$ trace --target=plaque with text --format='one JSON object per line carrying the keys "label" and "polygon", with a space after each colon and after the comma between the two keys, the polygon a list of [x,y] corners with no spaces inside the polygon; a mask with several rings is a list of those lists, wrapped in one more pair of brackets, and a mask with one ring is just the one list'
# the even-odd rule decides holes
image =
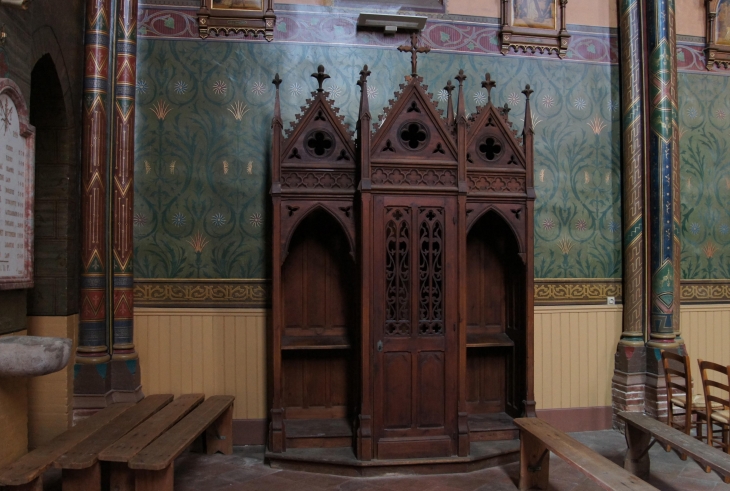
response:
{"label": "plaque with text", "polygon": [[35,132],[33,127],[29,125],[27,107],[16,84],[8,79],[0,79],[0,289],[14,289],[29,288],[33,286],[33,209]]}

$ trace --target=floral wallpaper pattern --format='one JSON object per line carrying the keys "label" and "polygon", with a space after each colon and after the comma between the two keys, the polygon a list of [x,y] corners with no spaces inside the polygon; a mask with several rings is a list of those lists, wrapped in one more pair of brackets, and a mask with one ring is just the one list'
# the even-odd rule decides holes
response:
{"label": "floral wallpaper pattern", "polygon": [[726,76],[681,73],[678,78],[681,167],[682,237],[682,279],[730,279],[730,117],[730,79]]}
{"label": "floral wallpaper pattern", "polygon": [[[407,56],[389,49],[270,43],[140,40],[138,54],[135,189],[135,276],[144,278],[268,278],[269,222],[269,161],[274,90],[270,82],[277,71],[282,78],[282,110],[286,128],[317,84],[310,76],[321,62],[331,77],[324,86],[353,130],[359,101],[358,74],[364,63],[372,69],[368,94],[375,121],[411,67]],[[528,82],[532,87],[533,121],[536,131],[536,156],[535,275],[539,278],[619,278],[621,274],[620,145],[619,78],[617,66],[566,62],[548,58],[458,55],[433,52],[419,58],[419,71],[444,110],[447,106],[442,87],[463,68],[468,76],[465,83],[467,111],[471,112],[486,99],[481,83],[487,71],[498,84],[492,95],[493,101],[510,106],[515,129],[523,126],[524,102],[520,92]],[[698,102],[696,112],[704,111]]]}

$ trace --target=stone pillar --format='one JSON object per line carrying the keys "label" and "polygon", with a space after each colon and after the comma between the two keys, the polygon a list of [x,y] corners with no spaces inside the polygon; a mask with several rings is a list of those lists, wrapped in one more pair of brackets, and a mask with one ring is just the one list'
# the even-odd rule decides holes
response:
{"label": "stone pillar", "polygon": [[679,349],[680,253],[679,233],[680,225],[679,187],[680,183],[679,168],[677,101],[676,37],[674,0],[647,0],[647,58],[649,71],[648,92],[650,110],[649,131],[650,176],[649,195],[651,215],[650,280],[650,337],[647,346],[647,377],[645,411],[650,415],[659,419],[666,419],[666,391],[660,353],[662,349]]}
{"label": "stone pillar", "polygon": [[83,124],[82,179],[81,255],[82,267],[80,279],[80,313],[79,340],[76,358],[77,363],[86,365],[104,363],[110,359],[106,312],[106,213],[107,121],[110,0],[88,0],[86,8],[85,63],[82,126]]}
{"label": "stone pillar", "polygon": [[647,270],[645,222],[645,154],[644,79],[641,60],[642,54],[641,6],[639,0],[622,0],[620,4],[620,15],[619,26],[621,46],[622,156],[622,207],[624,228],[623,233],[623,330],[615,357],[615,369],[612,381],[612,402],[614,414],[614,426],[619,427],[620,423],[615,414],[621,411],[644,411],[645,355],[644,339],[646,326],[647,308],[646,274]]}
{"label": "stone pillar", "polygon": [[135,117],[137,0],[119,0],[117,11],[115,90],[113,182],[111,205],[113,209],[112,245],[113,249],[113,330],[112,359],[116,361],[133,360],[137,358],[133,342],[133,209],[134,191],[133,187],[134,159],[134,125]]}

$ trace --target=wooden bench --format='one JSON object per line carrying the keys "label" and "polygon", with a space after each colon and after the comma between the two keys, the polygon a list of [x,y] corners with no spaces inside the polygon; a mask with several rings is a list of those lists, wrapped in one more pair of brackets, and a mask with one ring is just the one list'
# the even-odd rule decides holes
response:
{"label": "wooden bench", "polygon": [[126,464],[142,450],[179,421],[191,411],[203,402],[204,394],[188,394],[181,396],[109,447],[99,454],[99,461],[110,463],[110,489],[116,491],[134,491],[134,473]]}
{"label": "wooden bench", "polygon": [[204,402],[173,427],[140,452],[129,461],[129,468],[135,470],[135,487],[137,491],[173,491],[174,477],[174,460],[201,435],[205,434],[206,450],[208,454],[219,452],[226,454],[232,454],[232,419],[234,396],[213,396]]}
{"label": "wooden bench", "polygon": [[0,470],[0,485],[5,485],[16,491],[42,491],[43,487],[42,480],[42,475],[58,458],[71,449],[80,444],[96,433],[99,429],[114,421],[135,405],[131,403],[119,403],[110,406],[98,412],[55,438],[50,442],[30,452],[8,466]]}
{"label": "wooden bench", "polygon": [[54,467],[63,469],[62,474],[63,491],[93,491],[101,489],[101,467],[98,457],[100,453],[157,412],[171,402],[174,396],[169,394],[148,396],[114,420],[101,427],[88,438],[72,448],[55,460]]}
{"label": "wooden bench", "polygon": [[626,436],[628,449],[624,464],[624,468],[641,477],[648,476],[650,469],[648,450],[657,440],[668,450],[672,448],[677,449],[681,455],[688,455],[704,467],[706,472],[714,470],[720,474],[726,483],[730,483],[730,456],[694,438],[663,423],[643,414],[634,412],[619,412],[618,417],[626,423]]}
{"label": "wooden bench", "polygon": [[569,436],[553,427],[544,421],[537,418],[519,418],[514,420],[520,431],[520,471],[519,490],[525,490],[534,488],[547,489],[549,478],[549,453],[553,452],[573,467],[579,470],[604,489],[611,490],[657,490],[655,488]]}

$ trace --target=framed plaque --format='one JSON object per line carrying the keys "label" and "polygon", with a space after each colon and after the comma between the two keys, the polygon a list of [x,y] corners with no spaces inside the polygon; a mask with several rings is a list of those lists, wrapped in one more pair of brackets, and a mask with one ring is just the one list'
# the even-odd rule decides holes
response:
{"label": "framed plaque", "polygon": [[33,240],[34,228],[33,213],[34,191],[35,130],[29,123],[27,106],[17,85],[9,79],[0,78],[0,290],[32,288],[33,284]]}
{"label": "framed plaque", "polygon": [[706,60],[706,66],[708,70],[712,69],[714,65],[721,65],[725,68],[730,67],[730,0],[707,0],[706,21],[706,46],[705,50]]}
{"label": "framed plaque", "polygon": [[270,42],[273,38],[273,30],[275,25],[274,0],[201,0],[201,7],[198,13],[199,32],[201,38],[206,38],[210,35],[233,34],[240,32],[253,36],[263,35]]}
{"label": "framed plaque", "polygon": [[516,51],[557,53],[560,58],[564,57],[567,53],[570,36],[566,29],[565,8],[568,0],[502,0],[501,25],[500,39],[502,53],[507,54],[511,48]]}

